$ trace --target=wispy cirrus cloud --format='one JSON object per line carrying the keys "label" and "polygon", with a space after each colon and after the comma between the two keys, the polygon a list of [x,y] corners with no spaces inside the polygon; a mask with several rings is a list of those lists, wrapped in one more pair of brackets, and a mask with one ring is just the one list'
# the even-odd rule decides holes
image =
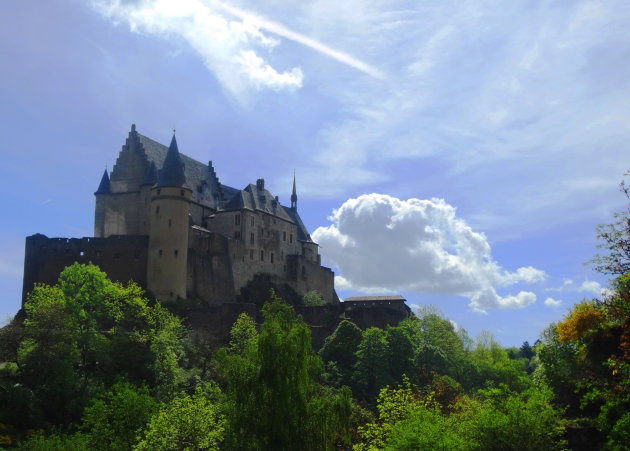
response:
{"label": "wispy cirrus cloud", "polygon": [[113,0],[92,0],[92,4],[99,12],[117,22],[127,23],[133,31],[168,37],[182,38],[200,57],[206,66],[229,92],[238,97],[249,88],[279,90],[295,90],[302,87],[304,78],[303,70],[297,66],[287,70],[277,70],[261,53],[268,52],[281,43],[275,36],[282,37],[306,46],[326,56],[374,77],[383,78],[383,72],[346,53],[342,52],[275,22],[217,0],[141,0],[135,1]]}
{"label": "wispy cirrus cloud", "polygon": [[214,8],[202,0],[144,0],[134,1],[110,0],[93,0],[92,4],[99,12],[115,21],[128,24],[133,31],[153,34],[159,36],[180,38],[194,50],[227,90],[237,96],[250,87],[278,90],[286,89],[293,90],[301,87],[303,82],[303,71],[298,66],[284,71],[279,71],[266,62],[257,52],[271,49],[279,44],[278,40],[265,35],[256,24],[247,20],[229,20]]}
{"label": "wispy cirrus cloud", "polygon": [[[621,177],[623,170],[615,165],[624,158],[625,143],[630,137],[627,125],[629,78],[620,75],[630,73],[630,35],[624,25],[630,18],[630,11],[623,1],[581,1],[559,4],[518,0],[498,9],[495,1],[463,2],[370,2],[351,15],[339,1],[321,0],[310,6],[313,11],[308,17],[325,38],[350,28],[388,76],[385,84],[359,80],[355,89],[340,93],[346,115],[322,129],[313,160],[324,176],[310,180],[305,188],[319,195],[338,196],[357,186],[383,182],[396,189],[396,195],[415,196],[419,190],[434,192],[439,183],[442,196],[456,193],[460,200],[483,198],[489,201],[472,209],[471,223],[502,238],[604,215],[615,205],[613,177]],[[417,167],[414,191],[401,185],[400,168]],[[339,159],[350,172],[345,178],[338,165]]]}

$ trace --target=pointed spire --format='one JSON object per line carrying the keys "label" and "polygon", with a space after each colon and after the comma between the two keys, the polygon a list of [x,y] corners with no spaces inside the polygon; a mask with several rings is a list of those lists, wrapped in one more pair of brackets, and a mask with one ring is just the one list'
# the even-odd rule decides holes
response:
{"label": "pointed spire", "polygon": [[110,181],[107,169],[105,169],[98,188],[95,194],[109,194],[111,186],[110,185]]}
{"label": "pointed spire", "polygon": [[186,181],[183,166],[177,144],[175,134],[174,134],[161,170],[158,177],[157,184],[158,187],[179,187],[185,185]]}
{"label": "pointed spire", "polygon": [[294,172],[293,185],[293,189],[291,197],[291,208],[293,209],[297,209],[297,198],[296,187],[296,183],[295,170]]}

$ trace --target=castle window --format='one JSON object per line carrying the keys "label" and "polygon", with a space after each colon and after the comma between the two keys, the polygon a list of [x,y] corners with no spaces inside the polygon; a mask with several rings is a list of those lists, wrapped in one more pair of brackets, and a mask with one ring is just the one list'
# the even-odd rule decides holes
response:
{"label": "castle window", "polygon": [[293,243],[293,234],[290,234],[290,243]]}
{"label": "castle window", "polygon": [[240,225],[241,221],[241,216],[242,215],[239,214],[235,215],[235,225],[238,226]]}
{"label": "castle window", "polygon": [[253,247],[254,243],[254,233],[250,233],[250,245],[252,245]]}
{"label": "castle window", "polygon": [[260,253],[260,257],[261,261],[264,261],[264,250],[261,250]]}
{"label": "castle window", "polygon": [[174,256],[177,257],[178,255],[178,250],[176,250],[178,249],[174,250]]}
{"label": "castle window", "polygon": [[287,268],[285,264],[283,267],[283,271],[286,272],[287,270]]}
{"label": "castle window", "polygon": [[156,215],[159,215],[160,209],[160,207],[158,206],[156,206],[156,210],[155,211]]}
{"label": "castle window", "polygon": [[283,231],[283,241],[286,241],[286,231]]}
{"label": "castle window", "polygon": [[270,262],[273,263],[274,261],[274,255],[272,252],[270,255]]}
{"label": "castle window", "polygon": [[302,278],[306,278],[306,269],[304,265],[302,268]]}
{"label": "castle window", "polygon": [[250,250],[250,260],[253,260],[254,258],[254,250]]}
{"label": "castle window", "polygon": [[160,195],[161,193],[161,189],[158,189],[157,191],[157,195]]}
{"label": "castle window", "polygon": [[180,196],[184,196],[184,190],[180,190]]}
{"label": "castle window", "polygon": [[284,254],[282,250],[281,252],[281,260],[285,259],[284,258]]}
{"label": "castle window", "polygon": [[170,218],[168,221],[168,227],[170,228],[172,224],[172,220]]}
{"label": "castle window", "polygon": [[101,251],[96,251],[96,257],[100,257],[101,255]]}
{"label": "castle window", "polygon": [[253,216],[251,219],[251,226],[253,227],[255,224],[255,220]]}
{"label": "castle window", "polygon": [[159,256],[161,257],[163,254],[163,252],[161,248],[159,251]]}
{"label": "castle window", "polygon": [[240,240],[241,236],[241,233],[239,231],[235,231],[237,232],[234,232],[234,238],[238,240]]}

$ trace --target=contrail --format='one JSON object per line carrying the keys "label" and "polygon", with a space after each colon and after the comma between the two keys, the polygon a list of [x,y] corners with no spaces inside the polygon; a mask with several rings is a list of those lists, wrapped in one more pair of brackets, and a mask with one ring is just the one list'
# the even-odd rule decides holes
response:
{"label": "contrail", "polygon": [[219,0],[210,0],[215,4],[222,9],[236,17],[246,20],[250,20],[261,28],[273,33],[304,45],[310,48],[369,75],[375,78],[381,79],[385,79],[385,74],[376,68],[349,55],[331,48],[313,39],[288,29],[282,25],[267,20],[255,15],[229,5]]}

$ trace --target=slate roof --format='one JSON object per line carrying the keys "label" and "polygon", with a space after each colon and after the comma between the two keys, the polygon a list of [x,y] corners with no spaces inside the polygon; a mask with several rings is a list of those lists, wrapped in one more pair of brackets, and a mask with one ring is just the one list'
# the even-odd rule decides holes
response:
{"label": "slate roof", "polygon": [[156,186],[161,187],[181,187],[186,186],[186,178],[184,172],[183,166],[177,144],[175,135],[174,134],[162,167],[158,174],[158,178]]}
{"label": "slate roof", "polygon": [[312,242],[311,237],[301,219],[298,213],[296,208],[286,207],[282,207],[285,211],[291,218],[294,223],[298,226],[298,236],[297,238],[299,241]]}
{"label": "slate roof", "polygon": [[[208,166],[180,152],[180,158],[183,164],[185,178],[187,186],[192,190],[192,197],[193,201],[210,206],[213,208],[218,208],[219,202],[224,199],[229,199],[239,190],[220,183],[210,161]],[[137,132],[138,139],[142,146],[145,154],[149,162],[155,164],[156,168],[162,168],[168,152],[167,147]]]}
{"label": "slate roof", "polygon": [[287,214],[285,207],[282,207],[272,194],[267,190],[263,188],[259,189],[257,185],[249,184],[246,188],[237,192],[228,203],[225,204],[222,209],[228,211],[233,210],[248,209],[252,211],[262,211],[276,216],[289,222],[295,222],[291,216]]}

